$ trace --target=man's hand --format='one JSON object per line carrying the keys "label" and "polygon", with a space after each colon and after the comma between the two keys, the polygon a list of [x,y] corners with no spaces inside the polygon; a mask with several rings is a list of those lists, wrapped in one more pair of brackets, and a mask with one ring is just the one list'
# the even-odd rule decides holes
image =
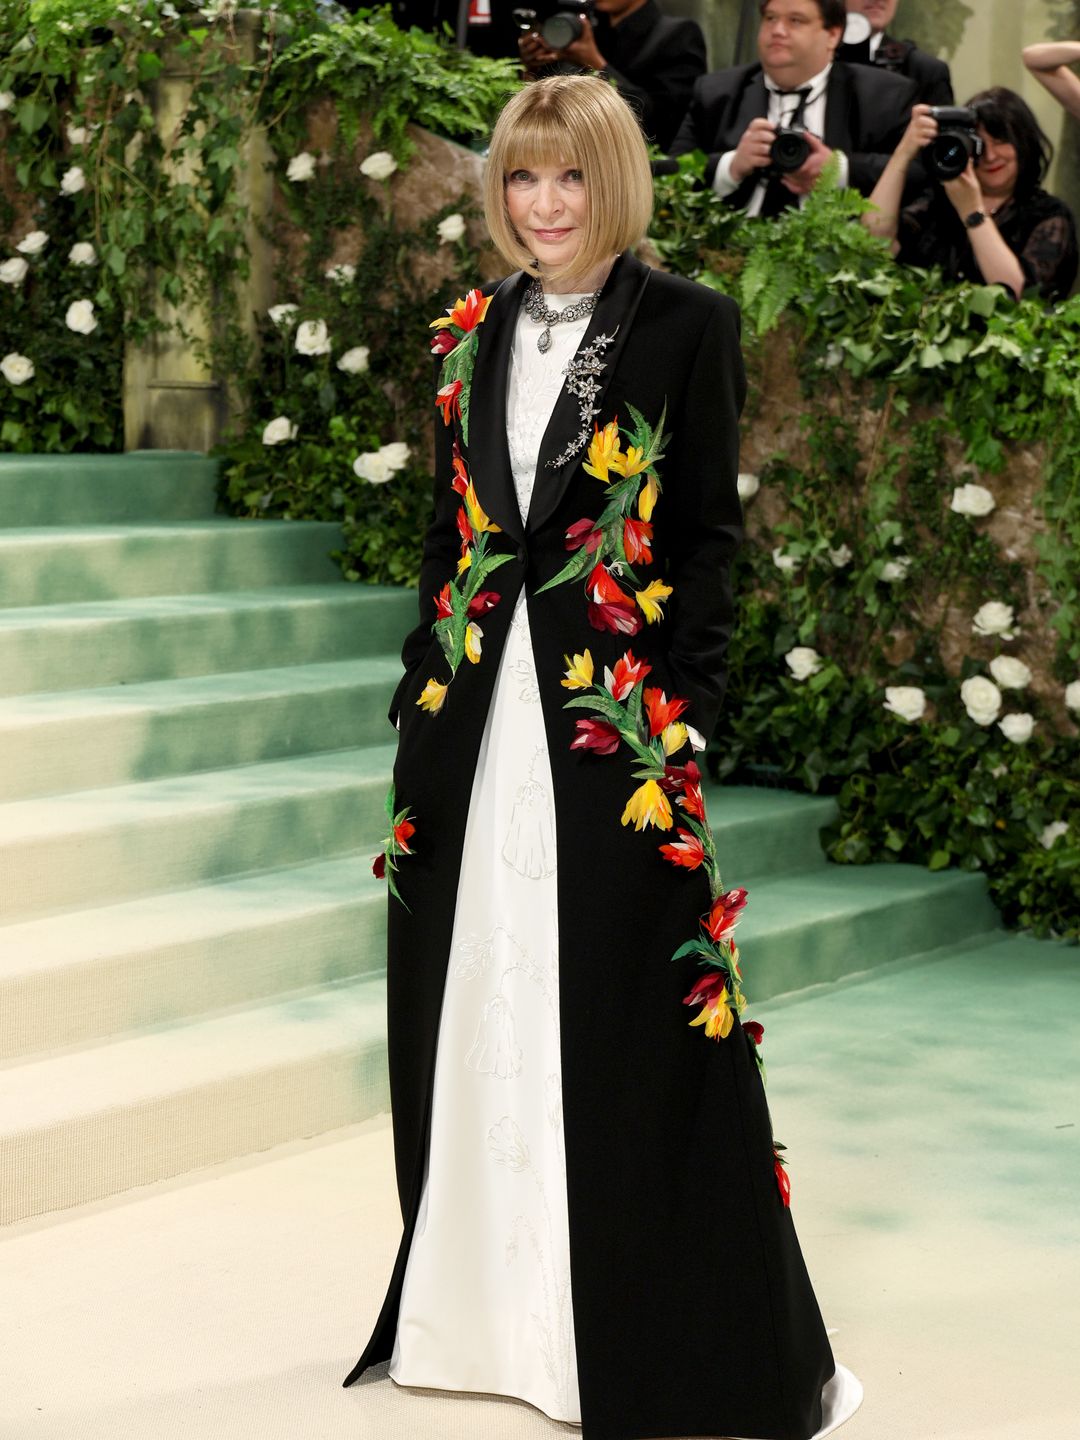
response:
{"label": "man's hand", "polygon": [[810,155],[801,167],[783,177],[782,184],[791,192],[800,196],[808,194],[813,190],[824,167],[833,154],[832,149],[816,136],[807,131],[803,136],[810,147]]}
{"label": "man's hand", "polygon": [[556,51],[549,48],[537,31],[530,31],[520,37],[518,42],[519,52],[526,69],[534,73],[560,61],[566,61],[586,69],[603,70],[606,66],[606,60],[599,51],[591,24],[582,16],[583,31],[580,37],[562,50]]}
{"label": "man's hand", "polygon": [[733,154],[730,169],[732,179],[741,184],[753,170],[769,167],[771,163],[771,148],[776,136],[776,127],[765,118],[757,118],[751,122],[741,137]]}
{"label": "man's hand", "polygon": [[551,50],[547,46],[537,31],[531,30],[519,37],[518,46],[524,67],[530,72],[535,73],[559,60],[561,53]]}
{"label": "man's hand", "polygon": [[954,180],[943,182],[943,188],[961,220],[966,221],[971,214],[984,208],[984,200],[976,174],[973,162],[969,161],[965,171]]}

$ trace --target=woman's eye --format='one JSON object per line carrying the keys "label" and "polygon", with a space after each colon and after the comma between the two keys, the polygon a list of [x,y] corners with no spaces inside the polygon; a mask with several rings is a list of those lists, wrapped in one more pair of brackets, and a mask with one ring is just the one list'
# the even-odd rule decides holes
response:
{"label": "woman's eye", "polygon": [[582,171],[578,169],[571,169],[566,172],[566,178],[570,183],[579,184],[584,183],[584,176]]}
{"label": "woman's eye", "polygon": [[511,172],[508,178],[510,183],[519,184],[527,183],[532,179],[530,171],[519,169]]}

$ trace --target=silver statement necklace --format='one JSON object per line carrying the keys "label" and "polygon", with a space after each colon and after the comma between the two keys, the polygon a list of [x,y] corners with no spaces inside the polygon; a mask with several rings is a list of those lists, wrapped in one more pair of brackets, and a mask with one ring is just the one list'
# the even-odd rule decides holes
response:
{"label": "silver statement necklace", "polygon": [[601,293],[599,289],[580,300],[572,303],[560,311],[547,308],[542,283],[538,278],[534,278],[526,290],[523,302],[524,309],[531,319],[545,327],[538,338],[537,347],[541,354],[547,353],[552,344],[551,327],[559,322],[576,320],[589,315],[594,311]]}

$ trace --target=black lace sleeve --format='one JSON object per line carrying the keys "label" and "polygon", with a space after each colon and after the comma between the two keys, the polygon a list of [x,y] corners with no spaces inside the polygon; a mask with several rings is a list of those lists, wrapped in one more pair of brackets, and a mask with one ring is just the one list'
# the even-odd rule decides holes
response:
{"label": "black lace sleeve", "polygon": [[1027,286],[1038,288],[1040,294],[1047,299],[1062,299],[1067,296],[1076,277],[1078,260],[1076,233],[1070,217],[1060,214],[1043,219],[1033,228],[1018,254]]}

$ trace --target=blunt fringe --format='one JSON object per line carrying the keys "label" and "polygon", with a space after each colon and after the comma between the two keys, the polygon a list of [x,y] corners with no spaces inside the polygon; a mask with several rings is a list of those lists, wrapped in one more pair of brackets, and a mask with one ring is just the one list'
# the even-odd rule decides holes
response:
{"label": "blunt fringe", "polygon": [[582,171],[589,206],[581,247],[573,261],[551,273],[548,278],[556,281],[588,273],[613,255],[639,243],[648,228],[653,212],[653,183],[646,145],[637,117],[612,85],[596,76],[560,75],[532,82],[511,99],[503,109],[493,131],[485,172],[484,205],[486,222],[494,244],[511,266],[529,268],[533,257],[511,223],[505,201],[506,178],[516,169],[552,165],[572,165]]}

